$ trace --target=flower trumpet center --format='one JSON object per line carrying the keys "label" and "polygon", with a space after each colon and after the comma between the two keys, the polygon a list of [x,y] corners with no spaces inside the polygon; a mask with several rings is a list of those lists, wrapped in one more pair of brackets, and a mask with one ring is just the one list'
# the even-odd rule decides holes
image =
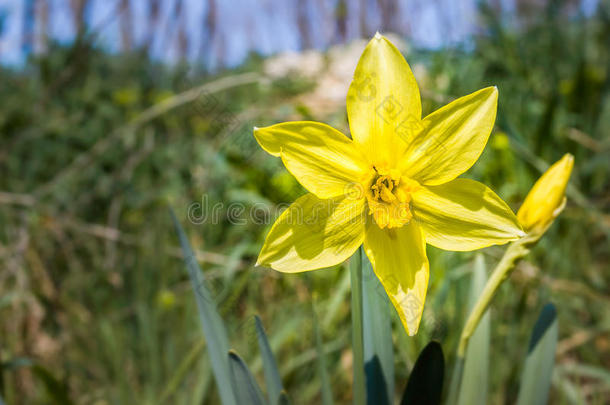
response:
{"label": "flower trumpet center", "polygon": [[411,202],[411,193],[417,191],[420,187],[419,183],[413,180],[401,175],[400,171],[393,169],[387,169],[373,166],[374,173],[371,177],[372,179],[367,189],[366,197],[368,202],[369,212],[373,217],[380,228],[391,228],[400,227],[406,224],[412,219]]}

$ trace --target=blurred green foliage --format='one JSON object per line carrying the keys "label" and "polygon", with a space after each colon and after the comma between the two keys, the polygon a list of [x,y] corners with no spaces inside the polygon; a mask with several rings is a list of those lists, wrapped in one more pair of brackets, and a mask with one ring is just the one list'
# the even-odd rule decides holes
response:
{"label": "blurred green foliage", "polygon": [[[261,74],[249,82],[216,92],[203,91],[194,100],[147,119],[150,110],[180,99],[191,88],[249,72],[262,72],[262,59],[255,57],[237,70],[212,75],[179,66],[171,68],[147,61],[142,54],[110,56],[83,42],[69,48],[56,46],[46,55],[30,61],[23,71],[0,71],[0,363],[0,395],[8,404],[59,403],[67,396],[76,404],[157,403],[163,398],[177,404],[218,403],[198,322],[195,304],[166,206],[171,205],[186,228],[231,339],[260,382],[262,373],[253,314],[261,314],[287,391],[299,394],[299,403],[320,402],[321,387],[316,367],[317,349],[310,302],[314,300],[335,402],[351,401],[351,352],[348,269],[342,268],[297,275],[282,275],[253,266],[267,228],[265,217],[304,192],[277,159],[269,157],[254,143],[251,128],[311,115],[294,99],[316,85],[298,77],[271,81]],[[421,81],[425,114],[453,99],[488,85],[497,85],[500,93],[497,125],[486,151],[468,175],[491,185],[515,210],[544,168],[568,151],[576,157],[567,208],[492,304],[489,403],[516,403],[523,362],[531,329],[544,302],[553,301],[557,307],[560,329],[551,403],[607,403],[610,393],[608,379],[592,378],[610,367],[610,63],[610,7],[603,5],[593,18],[567,17],[550,6],[542,17],[516,31],[507,28],[491,10],[481,10],[487,29],[466,48],[410,52],[408,62],[425,66],[426,79]],[[432,338],[440,341],[450,363],[467,310],[472,254],[443,252],[428,246],[431,263],[429,297],[418,336],[409,339],[393,317],[396,380],[405,382],[418,354]],[[348,133],[344,107],[312,119],[337,123]],[[232,202],[260,208],[260,217],[233,211]],[[215,223],[195,204],[221,205]],[[498,260],[501,248],[484,249],[488,265]]]}

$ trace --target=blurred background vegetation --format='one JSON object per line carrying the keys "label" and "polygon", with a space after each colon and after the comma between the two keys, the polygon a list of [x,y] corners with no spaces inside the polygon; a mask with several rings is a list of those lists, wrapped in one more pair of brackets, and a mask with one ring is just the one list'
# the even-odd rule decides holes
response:
{"label": "blurred background vegetation", "polygon": [[[319,318],[335,402],[351,402],[351,351],[348,271],[344,267],[289,276],[253,266],[263,238],[278,209],[305,192],[276,159],[264,154],[252,137],[251,128],[289,120],[311,119],[326,122],[348,133],[344,97],[357,59],[366,42],[347,36],[323,43],[331,48],[279,54],[268,59],[252,54],[235,68],[206,68],[185,60],[169,63],[151,59],[146,49],[109,53],[99,47],[87,28],[81,28],[72,43],[47,42],[45,52],[31,53],[22,66],[0,69],[0,396],[9,404],[130,404],[135,403],[218,404],[193,296],[167,207],[172,206],[184,226],[229,328],[230,339],[260,378],[261,372],[252,315],[259,314],[266,328],[286,386],[297,404],[320,401],[312,304]],[[531,328],[545,301],[557,305],[560,336],[550,404],[610,404],[610,3],[601,1],[588,16],[579,12],[578,2],[556,1],[517,1],[516,20],[507,20],[495,2],[477,4],[477,30],[465,41],[436,49],[422,48],[411,42],[406,31],[393,36],[410,63],[421,87],[425,115],[455,98],[489,85],[497,85],[500,93],[497,125],[482,158],[467,175],[489,184],[516,211],[530,187],[547,166],[568,152],[576,157],[566,209],[526,261],[522,262],[491,307],[492,332],[489,404],[514,404],[521,368]],[[438,339],[451,363],[465,316],[473,254],[444,252],[428,246],[432,274],[420,334],[408,339],[395,316],[394,340],[396,355],[397,390],[401,390],[416,357],[429,340]],[[331,22],[338,25],[351,2],[338,1]],[[489,268],[498,260],[503,248],[494,247],[483,250]],[[217,205],[218,220],[203,213]],[[246,211],[235,210],[235,203],[245,204]],[[395,2],[384,1],[379,10]]]}

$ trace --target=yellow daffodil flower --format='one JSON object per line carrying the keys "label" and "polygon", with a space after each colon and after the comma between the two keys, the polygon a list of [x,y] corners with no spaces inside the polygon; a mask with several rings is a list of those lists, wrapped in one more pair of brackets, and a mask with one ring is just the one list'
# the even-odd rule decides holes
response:
{"label": "yellow daffodil flower", "polygon": [[337,265],[348,258],[363,244],[365,252],[397,311],[408,334],[413,335],[417,332],[422,314],[429,276],[426,243],[445,250],[468,251],[517,239],[524,234],[514,213],[492,190],[478,182],[457,177],[471,167],[481,154],[494,124],[497,105],[497,88],[489,87],[458,99],[422,119],[419,89],[409,66],[401,54],[386,38],[377,34],[366,47],[360,59],[347,95],[347,110],[352,139],[327,125],[315,122],[288,122],[254,130],[254,136],[265,151],[281,158],[286,168],[310,193],[299,198],[278,218],[268,234],[256,263],[284,272],[299,272]]}
{"label": "yellow daffodil flower", "polygon": [[551,224],[563,209],[566,202],[565,191],[572,171],[574,159],[571,154],[565,154],[561,159],[553,164],[538,180],[527,195],[523,204],[517,214],[518,219],[525,230],[529,233],[535,233],[542,234]]}

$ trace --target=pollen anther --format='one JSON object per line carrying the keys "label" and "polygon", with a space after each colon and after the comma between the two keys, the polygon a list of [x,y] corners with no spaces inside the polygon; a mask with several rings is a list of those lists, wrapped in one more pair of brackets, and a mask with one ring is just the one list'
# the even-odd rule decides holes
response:
{"label": "pollen anther", "polygon": [[401,176],[400,171],[393,169],[387,170],[378,166],[373,166],[370,185],[367,187],[368,191],[366,195],[368,200],[369,212],[373,217],[380,228],[391,228],[403,226],[412,219],[411,204],[411,193],[415,191],[419,188],[419,184],[414,180]]}

